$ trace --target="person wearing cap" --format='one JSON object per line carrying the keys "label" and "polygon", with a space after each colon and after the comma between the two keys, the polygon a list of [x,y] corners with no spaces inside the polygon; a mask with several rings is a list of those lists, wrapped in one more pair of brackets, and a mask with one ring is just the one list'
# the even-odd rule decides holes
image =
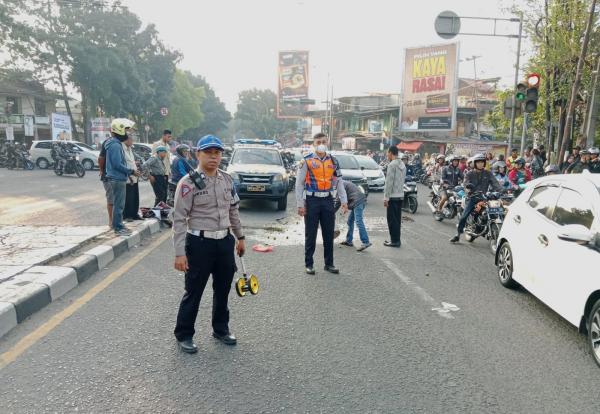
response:
{"label": "person wearing cap", "polygon": [[313,139],[314,151],[303,158],[298,169],[295,190],[298,214],[304,218],[305,228],[305,272],[310,275],[315,275],[314,262],[314,255],[318,230],[320,224],[323,241],[325,271],[336,274],[340,272],[334,265],[333,247],[335,231],[335,203],[336,193],[339,198],[344,215],[348,210],[348,201],[339,166],[337,162],[327,151],[327,135],[318,132]]}
{"label": "person wearing cap", "polygon": [[111,122],[111,132],[113,136],[103,145],[104,155],[101,166],[104,166],[106,183],[105,188],[108,204],[112,205],[112,228],[117,235],[126,236],[131,234],[131,231],[126,228],[123,223],[123,212],[125,207],[126,191],[126,183],[129,176],[133,175],[137,177],[141,174],[128,166],[122,143],[128,139],[130,131],[135,125],[132,121],[122,118],[117,118]]}
{"label": "person wearing cap", "polygon": [[202,295],[211,273],[213,290],[212,321],[213,337],[228,345],[235,345],[237,341],[230,331],[229,322],[228,297],[236,268],[234,251],[241,257],[245,251],[245,240],[239,215],[239,199],[231,176],[218,169],[224,149],[221,139],[208,134],[198,141],[196,154],[200,165],[193,173],[195,178],[187,174],[179,182],[176,189],[173,219],[173,240],[175,252],[174,268],[185,273],[185,292],[179,308],[174,334],[182,351],[194,354],[198,349],[193,340],[195,332],[194,327]]}
{"label": "person wearing cap", "polygon": [[161,202],[166,202],[167,198],[167,177],[165,173],[165,167],[164,160],[167,156],[168,151],[166,147],[160,145],[156,147],[155,154],[151,156],[148,160],[146,160],[142,166],[145,176],[148,176],[155,195],[155,200],[154,207]]}
{"label": "person wearing cap", "polygon": [[600,149],[596,148],[597,147],[593,147],[588,149],[589,155],[590,153],[590,158],[588,164],[588,170],[592,173],[600,173],[600,159],[599,157],[600,153]]}
{"label": "person wearing cap", "polygon": [[169,176],[171,175],[171,157],[170,144],[172,137],[172,133],[170,129],[165,129],[161,138],[157,141],[153,143],[152,148],[152,153],[156,154],[156,149],[160,146],[164,146],[167,150],[166,154],[162,161],[164,165],[165,179],[168,183]]}
{"label": "person wearing cap", "polygon": [[181,144],[176,147],[176,155],[171,164],[171,174],[168,181],[168,194],[167,201],[169,205],[172,205],[177,184],[189,171],[193,169],[190,163],[190,147],[185,144]]}
{"label": "person wearing cap", "polygon": [[584,169],[589,171],[590,163],[590,157],[591,155],[588,149],[584,149],[579,152],[580,158],[579,160],[574,162],[568,169],[568,174],[575,174],[582,173]]}

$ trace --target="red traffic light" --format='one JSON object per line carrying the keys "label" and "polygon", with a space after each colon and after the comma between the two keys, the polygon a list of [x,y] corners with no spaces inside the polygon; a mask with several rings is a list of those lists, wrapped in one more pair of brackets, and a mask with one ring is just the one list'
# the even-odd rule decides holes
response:
{"label": "red traffic light", "polygon": [[527,82],[528,86],[532,88],[538,88],[541,80],[541,76],[540,75],[536,73],[532,73],[532,74],[527,75]]}

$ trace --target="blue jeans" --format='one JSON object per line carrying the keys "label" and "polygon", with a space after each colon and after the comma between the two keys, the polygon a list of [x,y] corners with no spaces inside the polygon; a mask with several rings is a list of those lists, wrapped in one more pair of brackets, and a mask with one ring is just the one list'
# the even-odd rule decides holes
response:
{"label": "blue jeans", "polygon": [[359,236],[361,241],[364,245],[369,244],[369,240],[365,225],[363,219],[363,213],[366,206],[364,202],[360,204],[355,206],[351,211],[349,215],[347,223],[348,227],[348,231],[346,237],[346,242],[351,243],[353,239],[354,225],[355,221],[359,231]]}
{"label": "blue jeans", "polygon": [[109,179],[108,183],[109,182],[112,188],[113,214],[112,222],[113,230],[117,231],[124,228],[123,221],[123,213],[125,205],[126,195],[126,182]]}

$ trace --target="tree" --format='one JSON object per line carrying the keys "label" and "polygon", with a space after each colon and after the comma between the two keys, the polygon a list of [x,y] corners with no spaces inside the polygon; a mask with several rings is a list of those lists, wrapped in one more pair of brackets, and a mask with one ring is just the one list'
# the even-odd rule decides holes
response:
{"label": "tree", "polygon": [[185,74],[188,78],[193,86],[203,88],[205,95],[202,104],[202,111],[205,117],[199,125],[186,130],[182,135],[188,139],[194,139],[208,134],[219,135],[225,131],[232,118],[230,112],[226,109],[224,104],[216,95],[214,91],[204,77],[194,75],[190,72],[186,70]]}
{"label": "tree", "polygon": [[202,111],[202,105],[204,100],[205,92],[203,88],[194,86],[187,75],[182,70],[177,70],[175,76],[174,88],[171,94],[169,112],[162,122],[163,128],[168,128],[172,130],[173,134],[177,136],[189,129],[201,124],[204,115]]}
{"label": "tree", "polygon": [[239,100],[235,116],[235,120],[239,122],[240,129],[251,131],[256,137],[263,138],[278,139],[284,135],[296,130],[297,123],[292,120],[278,119],[276,116],[276,104],[277,96],[272,90],[265,90],[251,89],[239,93]]}

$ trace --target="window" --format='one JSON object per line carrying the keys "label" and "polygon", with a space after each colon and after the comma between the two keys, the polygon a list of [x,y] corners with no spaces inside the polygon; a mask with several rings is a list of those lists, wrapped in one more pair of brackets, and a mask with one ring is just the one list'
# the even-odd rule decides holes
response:
{"label": "window", "polygon": [[577,192],[570,189],[564,188],[562,191],[558,200],[552,216],[552,220],[561,225],[565,225],[580,224],[590,229],[594,220],[594,217],[591,204],[586,200]]}
{"label": "window", "polygon": [[253,149],[249,148],[235,150],[231,164],[257,164],[278,165],[282,165],[282,161],[280,156],[278,152],[274,150]]}
{"label": "window", "polygon": [[359,165],[355,157],[351,155],[337,154],[333,156],[338,160],[340,168],[341,169],[360,169]]}
{"label": "window", "polygon": [[534,189],[528,201],[528,205],[547,218],[551,218],[552,211],[556,203],[557,198],[560,193],[560,189],[555,186],[542,186]]}
{"label": "window", "polygon": [[35,108],[35,115],[40,116],[45,116],[47,115],[46,110],[46,106],[45,102],[41,99],[37,98],[36,97],[34,102]]}
{"label": "window", "polygon": [[77,141],[77,145],[82,148],[84,149],[91,150],[95,150],[92,147],[84,143],[78,142]]}
{"label": "window", "polygon": [[35,148],[40,149],[51,149],[52,147],[52,143],[47,141],[43,142],[38,142],[35,146]]}

